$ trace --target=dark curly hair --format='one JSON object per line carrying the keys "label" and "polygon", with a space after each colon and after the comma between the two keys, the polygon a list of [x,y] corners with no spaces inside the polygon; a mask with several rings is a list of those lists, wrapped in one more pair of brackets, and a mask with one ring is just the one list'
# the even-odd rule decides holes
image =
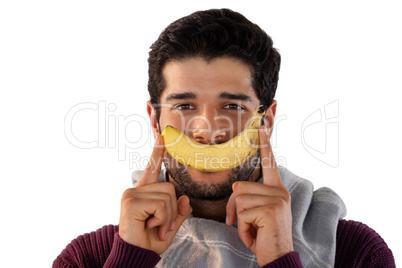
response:
{"label": "dark curly hair", "polygon": [[252,85],[261,104],[266,108],[270,106],[274,98],[277,86],[281,59],[279,52],[274,48],[272,39],[257,25],[251,22],[241,14],[228,9],[212,9],[204,11],[199,11],[175,21],[166,28],[152,45],[148,60],[149,70],[148,90],[150,95],[151,102],[156,109],[158,121],[160,116],[160,111],[158,106],[165,84],[162,72],[166,63],[175,60],[183,60],[196,57],[200,57],[208,61],[221,57],[238,59],[250,66],[252,78]]}

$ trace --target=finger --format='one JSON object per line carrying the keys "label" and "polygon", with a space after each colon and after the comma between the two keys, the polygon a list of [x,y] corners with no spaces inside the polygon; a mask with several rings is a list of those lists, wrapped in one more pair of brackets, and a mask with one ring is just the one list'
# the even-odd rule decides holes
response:
{"label": "finger", "polygon": [[266,124],[260,127],[259,135],[260,151],[263,180],[263,184],[270,186],[281,186],[283,185],[277,165],[274,156],[271,145],[269,139],[269,134],[267,133],[267,129]]}
{"label": "finger", "polygon": [[[165,235],[170,229],[171,224],[174,213],[171,203],[171,197],[168,193],[150,192],[146,193],[137,193],[135,197],[135,201],[131,209],[136,210],[138,207],[140,211],[144,210],[145,213],[141,213],[142,218],[136,220],[146,221],[146,226],[149,230],[159,226],[159,230],[162,238],[166,236]],[[165,213],[160,213],[163,209]]]}
{"label": "finger", "polygon": [[[151,229],[157,226],[161,226],[165,225],[170,222],[170,218],[168,210],[166,208],[167,204],[165,200],[158,195],[151,193],[143,193],[134,198],[129,198],[123,201],[122,210],[122,214],[127,215],[122,217],[130,221],[134,220],[140,222],[146,223],[146,228]],[[148,197],[153,194],[152,198]]]}
{"label": "finger", "polygon": [[174,222],[172,230],[169,234],[169,236],[173,236],[176,234],[180,227],[186,219],[190,216],[192,212],[192,208],[190,205],[190,201],[188,197],[184,195],[179,198],[177,202],[178,212],[177,216]]}
{"label": "finger", "polygon": [[234,182],[236,183],[232,184],[232,188],[233,192],[231,196],[230,196],[226,206],[226,224],[230,226],[234,224],[236,220],[237,216],[236,211],[236,203],[235,201],[237,196],[235,193],[235,189],[238,184],[238,182]]}
{"label": "finger", "polygon": [[254,214],[249,212],[252,210],[247,210],[242,213],[238,215],[238,225],[237,227],[239,236],[245,245],[245,246],[249,248],[253,246],[255,233],[256,232],[252,231],[253,227],[254,229],[253,224],[256,220],[256,218]]}
{"label": "finger", "polygon": [[[123,196],[123,199],[129,198],[133,198],[137,199],[141,198],[146,199],[161,199],[165,201],[166,205],[167,214],[170,221],[164,223],[159,230],[160,234],[158,235],[161,237],[165,237],[166,233],[170,231],[178,213],[177,210],[177,199],[175,189],[173,184],[169,182],[165,182],[163,183],[156,183],[148,185],[143,186],[138,188],[133,188],[127,189]],[[147,223],[147,227],[151,229],[162,224],[156,219],[149,219]],[[133,204],[134,207],[136,204]]]}
{"label": "finger", "polygon": [[158,237],[164,241],[166,233],[170,230],[171,223],[172,221],[173,209],[171,205],[171,197],[168,193],[152,192],[144,192],[142,193],[136,193],[135,196],[126,198],[127,199],[122,200],[122,210],[124,210],[125,218],[129,220],[133,220],[145,223],[145,227],[148,229],[152,229],[159,226],[158,233]]}
{"label": "finger", "polygon": [[170,182],[161,182],[163,183],[158,183],[149,185],[145,185],[141,187],[131,189],[131,194],[135,196],[138,193],[146,193],[155,192],[166,193],[170,195],[170,206],[172,209],[172,219],[170,224],[173,224],[174,220],[177,216],[177,199],[175,190],[174,185]]}
{"label": "finger", "polygon": [[162,136],[160,134],[156,134],[156,139],[151,157],[138,184],[137,187],[154,183],[156,183],[159,176],[163,160],[163,157],[164,149]]}
{"label": "finger", "polygon": [[265,222],[263,216],[265,208],[263,207],[256,207],[245,210],[238,214],[238,230],[239,236],[248,248],[252,247],[257,235],[257,232],[266,227],[268,227],[269,223]]}
{"label": "finger", "polygon": [[232,196],[235,197],[239,195],[246,194],[251,194],[269,196],[273,196],[271,197],[277,196],[285,198],[287,196],[287,192],[281,187],[262,185],[260,183],[245,181],[237,181],[239,182],[235,182],[232,186],[233,192]]}
{"label": "finger", "polygon": [[254,238],[252,237],[251,232],[252,225],[244,222],[240,223],[238,223],[238,233],[240,238],[243,242],[247,248],[248,248],[252,247]]}
{"label": "finger", "polygon": [[127,193],[124,194],[125,197],[136,196],[136,194],[141,193],[146,193],[155,192],[166,193],[170,195],[171,203],[171,205],[173,209],[173,218],[177,217],[177,200],[176,193],[174,185],[170,182],[162,182],[160,183],[156,183],[136,188],[131,188],[127,190],[126,189]]}
{"label": "finger", "polygon": [[280,197],[276,196],[275,197],[269,196],[259,195],[249,194],[245,194],[243,195],[239,195],[236,200],[236,211],[237,215],[238,215],[244,211],[249,209],[256,208],[260,208],[268,206],[269,207],[280,207],[285,204],[284,200]]}
{"label": "finger", "polygon": [[237,218],[236,207],[236,200],[238,195],[238,191],[236,191],[240,183],[242,186],[240,187],[241,189],[244,184],[247,184],[247,182],[236,182],[232,184],[232,190],[233,192],[228,201],[226,207],[226,224],[230,226],[234,224],[235,223]]}
{"label": "finger", "polygon": [[232,225],[235,223],[237,216],[237,200],[239,196],[247,194],[257,195],[270,196],[275,197],[273,196],[278,196],[283,198],[287,198],[288,193],[282,188],[278,187],[272,187],[253,182],[249,182],[243,181],[245,182],[236,182],[232,185],[233,193],[230,197],[227,204],[226,209],[227,218],[226,223],[228,225]]}
{"label": "finger", "polygon": [[176,224],[175,229],[176,227],[175,231],[177,231],[185,220],[191,215],[192,211],[192,207],[191,207],[189,198],[187,196],[183,195],[184,196],[181,196],[177,202],[178,211],[178,215],[175,222]]}
{"label": "finger", "polygon": [[169,206],[166,202],[163,203],[158,200],[152,200],[150,199],[151,202],[158,202],[158,206],[153,213],[151,217],[147,220],[146,225],[148,229],[158,228],[157,232],[159,240],[163,241],[167,239],[167,235],[170,230],[171,214],[169,209],[165,209]]}

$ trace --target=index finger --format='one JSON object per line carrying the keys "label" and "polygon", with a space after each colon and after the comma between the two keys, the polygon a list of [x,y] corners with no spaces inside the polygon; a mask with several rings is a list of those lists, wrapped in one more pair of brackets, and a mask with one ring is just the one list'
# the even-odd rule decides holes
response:
{"label": "index finger", "polygon": [[141,186],[156,183],[160,173],[163,160],[163,157],[164,149],[162,136],[160,134],[156,134],[156,140],[151,157],[146,167],[138,184],[138,186]]}
{"label": "index finger", "polygon": [[283,185],[277,165],[274,156],[267,131],[266,125],[261,125],[259,131],[260,156],[263,178],[263,184],[270,186],[281,186]]}

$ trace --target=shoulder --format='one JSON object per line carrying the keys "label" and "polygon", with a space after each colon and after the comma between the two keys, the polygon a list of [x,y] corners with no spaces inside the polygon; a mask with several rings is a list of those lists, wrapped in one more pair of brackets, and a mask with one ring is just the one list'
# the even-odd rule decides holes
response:
{"label": "shoulder", "polygon": [[336,241],[336,252],[335,267],[395,267],[395,261],[392,252],[378,233],[366,225],[360,222],[348,220],[340,220],[337,228]]}
{"label": "shoulder", "polygon": [[53,263],[53,267],[77,267],[77,263],[79,267],[97,267],[97,264],[105,263],[111,251],[113,244],[115,234],[118,232],[118,226],[112,225],[107,225],[95,231],[78,236],[78,237],[70,242]]}

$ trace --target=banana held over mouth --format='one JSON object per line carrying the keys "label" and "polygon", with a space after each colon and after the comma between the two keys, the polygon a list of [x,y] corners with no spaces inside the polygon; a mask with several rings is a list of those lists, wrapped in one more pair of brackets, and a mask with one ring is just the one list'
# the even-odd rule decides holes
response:
{"label": "banana held over mouth", "polygon": [[258,132],[260,124],[261,118],[265,113],[263,107],[259,106],[254,111],[253,116],[247,128],[230,140],[224,143],[210,145],[197,142],[193,140],[177,129],[171,126],[167,126],[162,133],[165,149],[172,157],[182,164],[201,171],[210,172],[217,172],[233,168],[247,161],[257,151],[259,142],[259,136]]}

